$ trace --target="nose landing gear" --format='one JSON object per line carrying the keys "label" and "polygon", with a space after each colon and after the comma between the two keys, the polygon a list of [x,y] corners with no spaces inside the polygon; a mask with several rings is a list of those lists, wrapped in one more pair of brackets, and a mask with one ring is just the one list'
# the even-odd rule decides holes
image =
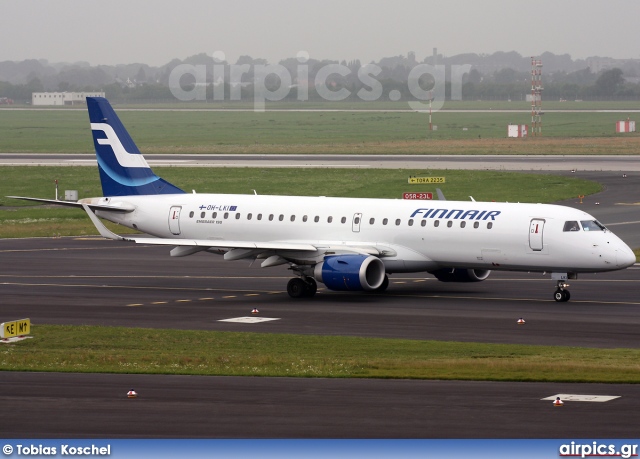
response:
{"label": "nose landing gear", "polygon": [[551,273],[551,278],[557,282],[557,287],[554,293],[554,300],[557,302],[568,302],[571,296],[570,293],[566,288],[570,286],[566,281],[569,279],[577,279],[577,273],[570,272],[572,273]]}
{"label": "nose landing gear", "polygon": [[569,301],[570,297],[571,296],[569,291],[564,289],[570,285],[562,281],[558,281],[556,290],[554,293],[554,298],[556,302],[565,302]]}

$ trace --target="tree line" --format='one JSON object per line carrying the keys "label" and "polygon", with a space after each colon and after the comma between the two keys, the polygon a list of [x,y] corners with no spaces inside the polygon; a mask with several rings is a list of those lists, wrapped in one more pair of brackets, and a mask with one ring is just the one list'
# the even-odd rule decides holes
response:
{"label": "tree line", "polygon": [[[0,81],[0,97],[8,97],[19,103],[30,103],[32,92],[55,91],[104,91],[107,98],[115,102],[132,102],[175,101],[176,97],[169,86],[172,71],[178,66],[184,64],[206,68],[206,101],[215,101],[217,94],[224,94],[225,100],[237,100],[250,101],[254,99],[254,67],[268,65],[265,60],[242,55],[234,65],[214,60],[211,56],[200,54],[181,61],[176,59],[160,68],[132,64],[111,69],[83,66],[76,69],[72,66],[46,72],[41,64],[29,62],[28,82],[24,83],[6,81]],[[492,56],[464,55],[438,60],[436,56],[428,57],[421,63],[415,61],[415,54],[381,59],[378,63],[372,63],[380,70],[375,79],[382,89],[382,101],[392,92],[397,100],[415,100],[408,83],[410,73],[417,65],[424,64],[444,66],[447,80],[444,84],[445,100],[456,98],[452,91],[451,70],[455,65],[466,65],[466,73],[462,74],[461,87],[462,100],[524,100],[531,91],[531,75],[525,58],[516,53],[496,53]],[[576,69],[585,62],[572,61],[568,56],[557,56],[547,53],[543,56],[550,62],[550,72],[542,74],[543,100],[590,100],[595,99],[640,100],[640,82],[635,67],[613,68],[594,73],[589,67]],[[339,66],[346,71],[329,75],[321,82],[327,90],[337,92],[345,88],[350,95],[343,100],[357,101],[359,91],[372,89],[358,74],[363,65],[357,60],[346,62],[310,59],[304,62],[304,77],[301,77],[302,65],[298,59],[290,58],[278,63],[289,72],[293,83],[283,99],[289,101],[300,100],[300,79],[305,78],[306,100],[327,100],[315,85],[316,77],[323,67],[330,65]],[[264,81],[266,89],[276,90],[282,82],[273,74]],[[434,79],[427,75],[419,80],[420,89],[427,91],[435,85]],[[180,87],[186,91],[193,90],[196,82],[188,77],[180,80]],[[0,75],[16,75],[17,69],[0,62]],[[238,78],[233,76],[233,66],[249,69]]]}

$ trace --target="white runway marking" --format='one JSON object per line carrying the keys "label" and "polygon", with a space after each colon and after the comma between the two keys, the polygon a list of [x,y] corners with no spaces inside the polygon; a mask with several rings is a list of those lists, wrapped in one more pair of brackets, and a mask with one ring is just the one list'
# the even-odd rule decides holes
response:
{"label": "white runway marking", "polygon": [[270,321],[281,320],[278,318],[256,317],[237,317],[239,318],[235,318],[219,320],[221,322],[247,323],[257,323]]}
{"label": "white runway marking", "polygon": [[566,394],[557,394],[542,399],[540,400],[549,401],[554,401],[558,396],[563,401],[599,402],[605,402],[621,397],[619,396],[593,395]]}

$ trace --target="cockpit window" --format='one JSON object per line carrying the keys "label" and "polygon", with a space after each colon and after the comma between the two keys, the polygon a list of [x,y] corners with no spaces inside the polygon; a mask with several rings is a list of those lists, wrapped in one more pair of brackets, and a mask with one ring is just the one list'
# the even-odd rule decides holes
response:
{"label": "cockpit window", "polygon": [[571,231],[579,231],[580,229],[580,227],[577,221],[566,221],[564,225],[564,229],[563,230],[564,232]]}
{"label": "cockpit window", "polygon": [[581,221],[582,226],[585,232],[586,231],[605,231],[606,227],[599,222],[595,220],[591,221]]}

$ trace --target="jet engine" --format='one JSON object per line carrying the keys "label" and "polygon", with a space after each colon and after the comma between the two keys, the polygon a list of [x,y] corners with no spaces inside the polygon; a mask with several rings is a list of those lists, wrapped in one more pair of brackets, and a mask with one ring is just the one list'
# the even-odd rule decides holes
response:
{"label": "jet engine", "polygon": [[483,269],[471,269],[449,268],[435,270],[430,273],[443,282],[477,282],[482,281],[488,278],[491,271]]}
{"label": "jet engine", "polygon": [[314,276],[316,280],[325,284],[328,289],[339,291],[357,291],[361,290],[370,291],[374,290],[381,286],[385,278],[385,268],[383,263],[380,259],[369,255],[349,254],[347,255],[338,255],[326,256],[323,262],[316,264],[314,270]]}

